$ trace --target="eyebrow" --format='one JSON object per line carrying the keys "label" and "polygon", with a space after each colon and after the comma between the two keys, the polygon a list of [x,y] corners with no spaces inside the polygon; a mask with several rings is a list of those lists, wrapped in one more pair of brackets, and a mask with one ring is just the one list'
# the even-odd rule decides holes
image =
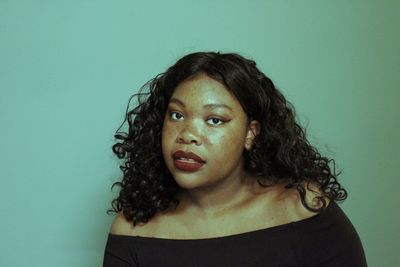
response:
{"label": "eyebrow", "polygon": [[[207,104],[202,106],[204,107],[202,108],[208,109],[225,108],[229,109],[229,110],[233,111],[232,108],[225,104]],[[182,107],[186,107],[186,105],[180,100],[176,98],[171,98],[170,101],[171,103],[175,103],[182,106]]]}

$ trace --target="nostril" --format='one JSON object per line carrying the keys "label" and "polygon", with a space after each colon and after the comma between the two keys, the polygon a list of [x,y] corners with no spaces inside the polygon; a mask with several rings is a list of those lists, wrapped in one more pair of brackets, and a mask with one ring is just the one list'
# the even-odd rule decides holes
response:
{"label": "nostril", "polygon": [[194,144],[198,145],[201,144],[200,139],[196,138],[191,138],[179,137],[178,139],[178,143],[190,144]]}

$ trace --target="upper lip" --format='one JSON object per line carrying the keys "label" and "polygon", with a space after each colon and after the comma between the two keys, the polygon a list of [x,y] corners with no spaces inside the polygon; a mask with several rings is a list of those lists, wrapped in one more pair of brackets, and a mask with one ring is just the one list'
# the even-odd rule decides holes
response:
{"label": "upper lip", "polygon": [[183,158],[192,159],[199,162],[205,162],[201,157],[194,153],[189,151],[187,152],[180,150],[177,151],[173,153],[173,158],[175,159],[179,158]]}

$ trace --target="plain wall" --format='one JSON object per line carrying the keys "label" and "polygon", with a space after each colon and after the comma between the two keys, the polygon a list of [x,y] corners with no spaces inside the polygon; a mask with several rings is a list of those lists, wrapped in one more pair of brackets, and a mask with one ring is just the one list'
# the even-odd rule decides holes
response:
{"label": "plain wall", "polygon": [[339,180],[349,192],[349,197],[341,206],[355,226],[363,243],[369,266],[399,267],[400,217],[398,212],[400,115],[398,85],[400,81],[399,33],[400,1],[230,1],[125,1],[56,1],[24,1],[0,0],[0,213],[0,266],[101,266],[108,230],[113,217],[105,213],[117,191],[110,192],[111,184],[121,178],[120,163],[112,152],[113,134],[123,121],[128,98],[150,79],[165,69],[186,53],[202,50],[237,52],[255,60],[261,70],[269,76],[295,107],[300,121],[306,129],[310,141],[321,149],[321,153],[336,160],[337,168],[344,170]]}

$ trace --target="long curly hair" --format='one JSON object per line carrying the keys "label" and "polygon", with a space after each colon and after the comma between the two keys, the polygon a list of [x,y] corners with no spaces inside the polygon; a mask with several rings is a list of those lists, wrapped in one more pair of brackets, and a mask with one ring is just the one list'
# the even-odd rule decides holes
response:
{"label": "long curly hair", "polygon": [[[161,147],[161,138],[163,123],[167,107],[174,90],[179,83],[198,74],[203,73],[220,82],[237,98],[250,120],[257,120],[261,126],[260,132],[256,137],[250,151],[244,150],[245,171],[255,175],[260,186],[271,186],[283,181],[286,189],[293,188],[297,189],[304,207],[313,212],[321,212],[327,207],[325,197],[335,201],[344,201],[347,197],[347,193],[337,181],[337,177],[342,172],[336,173],[334,160],[322,156],[306,139],[306,131],[296,121],[294,107],[274,85],[272,81],[258,69],[255,62],[235,53],[205,52],[196,52],[184,56],[164,72],[149,81],[135,94],[129,99],[125,120],[116,132],[114,137],[119,141],[111,147],[117,158],[126,160],[120,167],[123,173],[122,181],[113,183],[111,190],[115,185],[120,187],[119,196],[112,201],[112,208],[106,212],[122,212],[125,218],[134,224],[147,222],[158,212],[164,211],[170,207],[180,205],[175,195],[181,190],[164,163]],[[306,200],[306,188],[310,183],[317,184],[322,195],[315,197],[322,203],[322,207],[317,209],[309,206]],[[137,97],[138,105],[130,111],[129,104],[133,97]],[[129,128],[127,132],[118,131],[127,120]]]}

